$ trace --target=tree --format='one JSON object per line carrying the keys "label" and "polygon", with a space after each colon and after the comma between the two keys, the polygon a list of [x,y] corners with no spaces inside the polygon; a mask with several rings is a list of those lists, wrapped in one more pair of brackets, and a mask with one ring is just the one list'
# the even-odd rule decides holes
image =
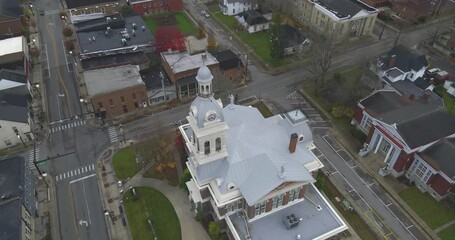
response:
{"label": "tree", "polygon": [[66,37],[68,38],[72,36],[73,34],[73,30],[71,28],[67,27],[66,27],[62,30],[62,34]]}
{"label": "tree", "polygon": [[155,36],[156,36],[156,51],[159,52],[163,52],[169,50],[167,49],[171,49],[174,51],[185,52],[186,50],[185,42],[185,38],[180,31],[176,26],[165,26],[157,28]]}
{"label": "tree", "polygon": [[221,232],[220,231],[220,226],[218,222],[215,222],[213,221],[209,223],[208,228],[209,233],[210,237],[214,240],[218,240],[220,237]]}
{"label": "tree", "polygon": [[217,41],[213,33],[210,32],[208,35],[208,43],[207,50],[211,51],[215,50],[217,45]]}
{"label": "tree", "polygon": [[312,76],[314,81],[314,85],[315,95],[318,96],[320,88],[324,88],[327,74],[332,65],[335,56],[337,52],[337,48],[335,42],[335,35],[336,37],[335,31],[325,36],[314,36],[312,39],[312,43],[308,52],[309,61],[305,68]]}
{"label": "tree", "polygon": [[271,55],[274,59],[281,60],[284,56],[284,37],[285,37],[282,31],[281,22],[282,22],[282,18],[281,13],[277,12],[273,14],[270,33],[270,39]]}
{"label": "tree", "polygon": [[191,178],[191,174],[188,169],[187,167],[183,172],[183,176],[179,179],[179,186],[181,189],[185,189],[188,193],[187,185],[186,187],[186,182],[188,182]]}
{"label": "tree", "polygon": [[39,49],[35,47],[31,47],[33,48],[30,48],[29,53],[32,57],[38,57],[40,54]]}
{"label": "tree", "polygon": [[69,51],[74,51],[75,47],[75,45],[73,41],[71,40],[67,40],[64,42],[65,48]]}
{"label": "tree", "polygon": [[122,6],[120,11],[122,16],[126,16],[135,14],[134,10],[129,6],[128,5],[124,5]]}

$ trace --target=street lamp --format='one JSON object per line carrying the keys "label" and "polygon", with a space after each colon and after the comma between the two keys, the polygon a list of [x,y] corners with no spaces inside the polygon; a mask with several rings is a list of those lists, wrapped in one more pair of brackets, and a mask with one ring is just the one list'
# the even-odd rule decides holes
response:
{"label": "street lamp", "polygon": [[39,84],[38,83],[34,85],[35,89],[38,93],[40,98],[42,98],[39,88]]}
{"label": "street lamp", "polygon": [[32,41],[35,48],[36,48],[36,39],[34,38],[32,38]]}
{"label": "street lamp", "polygon": [[35,16],[33,10],[33,6],[31,3],[29,6],[31,12],[33,16]]}

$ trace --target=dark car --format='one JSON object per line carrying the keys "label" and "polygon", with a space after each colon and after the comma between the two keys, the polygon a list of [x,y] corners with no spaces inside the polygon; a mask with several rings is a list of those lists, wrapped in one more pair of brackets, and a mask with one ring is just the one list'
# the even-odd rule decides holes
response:
{"label": "dark car", "polygon": [[44,11],[45,10],[41,9],[40,8],[39,13],[41,16],[45,15]]}

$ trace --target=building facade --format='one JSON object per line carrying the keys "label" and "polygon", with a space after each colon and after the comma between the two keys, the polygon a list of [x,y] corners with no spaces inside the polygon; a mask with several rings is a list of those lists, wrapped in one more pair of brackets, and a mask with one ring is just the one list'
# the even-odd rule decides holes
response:
{"label": "building facade", "polygon": [[323,35],[333,37],[336,41],[340,42],[347,39],[354,39],[359,37],[371,35],[377,18],[378,10],[358,0],[340,0],[335,2],[327,0],[302,0],[295,3],[290,10],[291,15],[296,19],[313,30]]}
{"label": "building facade", "polygon": [[66,4],[72,18],[75,16],[79,17],[92,15],[99,16],[112,15],[120,12],[120,10],[124,2],[120,0],[92,0],[90,1],[86,0],[80,1],[82,0],[66,0]]}
{"label": "building facade", "polygon": [[455,117],[449,113],[446,109],[430,99],[411,96],[403,96],[394,91],[381,90],[373,93],[358,103],[352,123],[367,136],[363,149],[359,150],[359,155],[376,154],[382,156],[384,167],[380,169],[379,174],[385,176],[389,174],[395,177],[404,175],[416,183],[422,191],[429,191],[438,200],[444,198],[452,190],[454,172],[453,164],[444,156],[453,151],[453,140],[455,136]]}
{"label": "building facade", "polygon": [[[207,66],[202,66],[198,71],[196,78],[198,85],[198,96],[191,104],[187,118],[188,124],[179,127],[185,141],[185,145],[189,155],[187,166],[193,178],[186,183],[193,210],[211,215],[227,232],[230,238],[238,240],[245,239],[293,239],[298,236],[304,239],[326,239],[348,229],[336,212],[314,186],[314,175],[323,165],[311,151],[312,136],[303,114],[299,110],[265,119],[256,108],[234,105],[234,96],[230,96],[230,104],[224,107],[221,101],[213,98],[212,85],[213,76]],[[302,218],[303,214],[312,214],[314,218]]]}
{"label": "building facade", "polygon": [[183,11],[183,5],[182,0],[130,0],[129,2],[132,8],[136,13],[141,15],[142,16],[149,14],[154,14],[168,12],[172,13],[175,12],[179,12]]}
{"label": "building facade", "polygon": [[123,66],[85,71],[83,74],[87,87],[87,89],[91,103],[95,112],[100,112],[108,119],[131,112],[139,108],[146,107],[148,106],[146,86],[140,75],[138,66],[132,65],[125,65]]}
{"label": "building facade", "polygon": [[219,6],[224,15],[232,16],[246,11],[259,9],[258,8],[258,4],[254,3],[253,1],[243,0],[219,0]]}

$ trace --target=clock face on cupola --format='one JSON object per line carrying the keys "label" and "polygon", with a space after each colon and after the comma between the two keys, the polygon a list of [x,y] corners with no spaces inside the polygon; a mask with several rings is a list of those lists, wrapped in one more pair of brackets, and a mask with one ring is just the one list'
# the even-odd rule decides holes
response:
{"label": "clock face on cupola", "polygon": [[213,121],[217,118],[217,114],[215,113],[209,113],[208,117],[207,115],[207,120],[209,121]]}

